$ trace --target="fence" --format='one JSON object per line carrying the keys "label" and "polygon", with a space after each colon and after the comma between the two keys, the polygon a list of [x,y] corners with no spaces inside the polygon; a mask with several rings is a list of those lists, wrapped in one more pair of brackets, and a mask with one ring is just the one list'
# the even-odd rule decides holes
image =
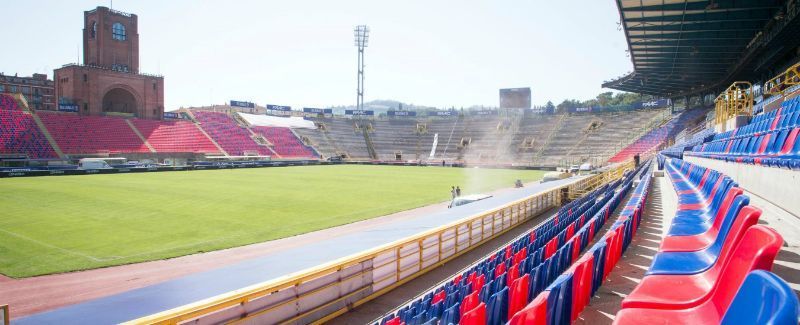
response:
{"label": "fence", "polygon": [[584,187],[593,186],[618,178],[630,164],[619,164],[600,174],[590,176],[551,190],[546,190],[488,211],[400,240],[379,247],[306,270],[166,311],[131,321],[126,324],[212,324],[217,323],[302,324],[327,321],[423,274],[470,250],[553,207],[560,206],[564,191],[583,191]]}

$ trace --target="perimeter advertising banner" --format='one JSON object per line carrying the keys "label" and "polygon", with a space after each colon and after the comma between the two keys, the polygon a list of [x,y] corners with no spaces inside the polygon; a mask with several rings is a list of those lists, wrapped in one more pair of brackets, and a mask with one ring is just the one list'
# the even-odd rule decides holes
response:
{"label": "perimeter advertising banner", "polygon": [[417,112],[415,111],[388,111],[387,114],[389,116],[417,116]]}
{"label": "perimeter advertising banner", "polygon": [[289,106],[274,105],[268,104],[267,106],[266,104],[266,109],[270,110],[283,111],[291,111],[291,107]]}
{"label": "perimeter advertising banner", "polygon": [[499,113],[495,110],[483,110],[479,111],[474,111],[473,110],[472,115],[481,116],[496,115]]}
{"label": "perimeter advertising banner", "polygon": [[670,105],[671,105],[671,103],[670,99],[657,99],[659,100],[654,100],[645,102],[641,102],[635,103],[632,105],[634,109],[640,109],[661,108],[666,107]]}
{"label": "perimeter advertising banner", "polygon": [[364,111],[358,110],[345,110],[345,115],[360,116],[374,116],[374,111],[370,110],[362,110]]}
{"label": "perimeter advertising banner", "polygon": [[428,116],[442,116],[446,117],[451,116],[457,116],[457,112],[455,111],[450,110],[446,111],[432,111],[428,112]]}
{"label": "perimeter advertising banner", "polygon": [[304,107],[303,110],[304,113],[323,114],[332,114],[334,110],[330,109],[312,108]]}
{"label": "perimeter advertising banner", "polygon": [[58,111],[67,112],[78,112],[79,110],[78,105],[74,104],[59,104],[58,107]]}
{"label": "perimeter advertising banner", "polygon": [[520,108],[531,109],[531,90],[528,86],[528,88],[515,88],[501,89],[499,90],[500,108],[518,109]]}
{"label": "perimeter advertising banner", "polygon": [[179,119],[181,118],[179,114],[180,113],[170,112],[164,112],[163,115],[164,118],[171,119]]}
{"label": "perimeter advertising banner", "polygon": [[251,108],[255,108],[255,104],[251,102],[244,101],[240,101],[230,100],[230,106],[240,107]]}

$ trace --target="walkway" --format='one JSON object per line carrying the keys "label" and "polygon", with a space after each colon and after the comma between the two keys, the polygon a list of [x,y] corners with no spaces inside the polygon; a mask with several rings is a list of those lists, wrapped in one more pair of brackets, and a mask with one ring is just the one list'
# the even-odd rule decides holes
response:
{"label": "walkway", "polygon": [[540,184],[532,184],[525,188],[508,190],[491,198],[471,204],[438,212],[426,213],[379,221],[337,236],[313,234],[318,240],[296,240],[294,244],[279,245],[273,246],[273,250],[261,256],[216,269],[187,275],[179,278],[58,309],[15,320],[15,324],[57,323],[61,324],[116,323],[134,319],[224,293],[236,289],[266,281],[372,248],[434,228],[536,193],[572,182],[575,178]]}

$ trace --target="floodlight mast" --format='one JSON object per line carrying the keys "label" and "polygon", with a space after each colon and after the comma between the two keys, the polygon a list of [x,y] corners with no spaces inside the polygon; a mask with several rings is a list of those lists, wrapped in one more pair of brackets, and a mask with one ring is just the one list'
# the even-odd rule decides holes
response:
{"label": "floodlight mast", "polygon": [[365,25],[357,25],[354,30],[355,44],[358,49],[358,63],[357,86],[357,102],[356,109],[360,112],[357,114],[363,114],[363,105],[364,83],[364,48],[368,46],[369,34],[369,28]]}

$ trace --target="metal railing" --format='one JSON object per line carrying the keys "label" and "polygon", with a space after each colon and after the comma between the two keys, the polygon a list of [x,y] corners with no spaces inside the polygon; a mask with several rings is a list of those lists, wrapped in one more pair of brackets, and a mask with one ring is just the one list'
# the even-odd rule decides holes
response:
{"label": "metal railing", "polygon": [[9,325],[10,323],[10,317],[9,306],[7,305],[0,305],[0,323],[4,325]]}
{"label": "metal railing", "polygon": [[473,215],[455,222],[315,267],[152,315],[130,321],[126,324],[176,324],[191,323],[195,324],[241,322],[268,324],[300,324],[327,321],[355,307],[365,303],[403,284],[496,237],[533,217],[561,204],[562,191],[581,191],[620,176],[630,164],[619,164],[602,173],[579,179],[554,189],[546,190],[491,210]]}
{"label": "metal railing", "polygon": [[718,125],[726,123],[730,118],[741,115],[751,116],[753,112],[753,106],[754,100],[752,92],[752,84],[745,81],[737,81],[732,84],[715,99],[715,113],[716,119],[715,123]]}

